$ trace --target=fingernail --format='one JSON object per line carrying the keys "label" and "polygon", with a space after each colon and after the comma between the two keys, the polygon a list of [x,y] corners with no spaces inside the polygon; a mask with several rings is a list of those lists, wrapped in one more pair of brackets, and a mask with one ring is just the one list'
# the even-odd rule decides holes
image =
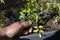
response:
{"label": "fingernail", "polygon": [[27,32],[23,33],[26,35],[29,33]]}

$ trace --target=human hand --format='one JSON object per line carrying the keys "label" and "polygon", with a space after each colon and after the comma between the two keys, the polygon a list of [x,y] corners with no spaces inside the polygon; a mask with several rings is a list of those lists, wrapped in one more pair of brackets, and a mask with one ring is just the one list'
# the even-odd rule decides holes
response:
{"label": "human hand", "polygon": [[12,37],[18,35],[25,34],[25,35],[32,32],[32,28],[30,28],[31,24],[29,21],[24,21],[26,22],[16,22],[12,24],[9,26],[5,27],[1,29],[0,30],[0,37],[6,36],[4,37],[8,36],[6,37]]}

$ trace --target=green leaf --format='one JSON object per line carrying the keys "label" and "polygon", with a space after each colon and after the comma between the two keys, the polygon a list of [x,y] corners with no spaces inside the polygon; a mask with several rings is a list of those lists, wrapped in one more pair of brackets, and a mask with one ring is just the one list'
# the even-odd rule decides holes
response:
{"label": "green leaf", "polygon": [[0,0],[0,2],[5,4],[4,0]]}

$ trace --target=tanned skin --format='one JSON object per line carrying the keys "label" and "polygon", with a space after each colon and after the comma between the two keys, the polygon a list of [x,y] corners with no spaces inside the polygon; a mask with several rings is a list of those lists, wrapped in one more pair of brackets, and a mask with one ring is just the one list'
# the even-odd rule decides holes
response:
{"label": "tanned skin", "polygon": [[[28,33],[31,33],[32,32],[31,29],[28,29],[28,30],[26,28],[29,28],[29,26],[31,26],[31,23],[29,21],[25,21],[25,22],[16,22],[9,26],[8,26],[1,29],[0,29],[0,40],[13,40],[13,37],[16,36],[18,34],[18,35],[21,35],[21,34],[28,34]],[[24,30],[25,29],[25,30]]]}

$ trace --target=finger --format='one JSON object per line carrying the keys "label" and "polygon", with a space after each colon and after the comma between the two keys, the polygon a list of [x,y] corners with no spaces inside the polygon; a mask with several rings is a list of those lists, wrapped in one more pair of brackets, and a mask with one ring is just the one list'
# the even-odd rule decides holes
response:
{"label": "finger", "polygon": [[29,31],[29,33],[32,33],[32,28],[30,28]]}
{"label": "finger", "polygon": [[25,21],[21,23],[22,27],[25,28],[31,26],[31,22],[29,21]]}
{"label": "finger", "polygon": [[30,32],[28,30],[24,30],[23,33],[24,34],[26,35]]}
{"label": "finger", "polygon": [[27,35],[28,33],[28,31],[23,34]]}
{"label": "finger", "polygon": [[28,33],[32,33],[32,28],[26,30],[23,30],[22,34],[23,33],[25,35],[30,34]]}

